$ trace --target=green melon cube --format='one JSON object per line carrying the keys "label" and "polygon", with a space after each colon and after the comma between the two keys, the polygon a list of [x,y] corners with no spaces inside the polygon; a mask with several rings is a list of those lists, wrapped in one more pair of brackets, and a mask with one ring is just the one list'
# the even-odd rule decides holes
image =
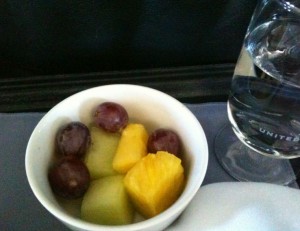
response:
{"label": "green melon cube", "polygon": [[91,138],[92,142],[90,147],[85,156],[85,160],[84,161],[90,173],[92,179],[97,179],[104,176],[113,175],[117,174],[115,170],[113,169],[112,164],[115,154],[120,138],[120,133],[111,133],[107,132],[100,128],[94,126],[90,128]]}
{"label": "green melon cube", "polygon": [[81,209],[81,218],[86,221],[98,224],[107,225],[123,225],[132,223],[134,215],[134,210],[132,206],[123,183],[124,176],[120,175],[114,175],[105,177],[92,181],[90,186],[88,190],[85,194],[82,202]]}

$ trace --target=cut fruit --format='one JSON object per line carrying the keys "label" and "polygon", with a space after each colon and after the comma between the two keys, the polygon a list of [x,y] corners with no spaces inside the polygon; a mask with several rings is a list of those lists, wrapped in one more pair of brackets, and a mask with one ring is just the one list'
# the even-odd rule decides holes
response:
{"label": "cut fruit", "polygon": [[92,179],[97,179],[103,176],[114,175],[118,173],[113,169],[112,164],[113,160],[120,138],[120,133],[113,133],[107,132],[101,128],[95,127],[90,127],[91,138],[92,142],[90,147],[85,156],[85,160],[84,161],[90,173]]}
{"label": "cut fruit", "polygon": [[142,124],[128,124],[122,132],[120,140],[115,156],[113,160],[113,168],[119,173],[123,174],[127,172],[131,168],[143,157],[147,154],[147,148],[148,134],[145,128]]}
{"label": "cut fruit", "polygon": [[132,168],[127,173],[124,180],[125,187],[137,211],[141,213],[146,218],[152,217],[160,213],[170,207],[179,197],[184,187],[184,170],[180,159],[174,155],[164,151],[160,151],[155,154],[149,154],[143,158]]}
{"label": "cut fruit", "polygon": [[134,214],[134,210],[128,196],[123,182],[125,176],[119,175],[109,176],[101,178],[97,180],[92,181],[88,190],[85,194],[82,202],[81,209],[81,218],[86,221],[98,224],[107,225],[123,225],[132,223]]}

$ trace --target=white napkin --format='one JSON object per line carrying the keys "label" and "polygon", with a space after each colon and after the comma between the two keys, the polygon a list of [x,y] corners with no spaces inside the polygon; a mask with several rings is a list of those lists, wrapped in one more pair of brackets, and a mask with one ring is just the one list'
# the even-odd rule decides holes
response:
{"label": "white napkin", "polygon": [[201,187],[193,200],[177,221],[165,230],[167,231],[296,231],[300,230],[300,190],[272,184],[262,183],[225,182],[211,184]]}

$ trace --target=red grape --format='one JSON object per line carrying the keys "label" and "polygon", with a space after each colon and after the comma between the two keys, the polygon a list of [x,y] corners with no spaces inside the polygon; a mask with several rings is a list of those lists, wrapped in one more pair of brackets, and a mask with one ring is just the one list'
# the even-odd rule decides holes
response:
{"label": "red grape", "polygon": [[59,161],[56,165],[49,170],[48,178],[50,185],[52,189],[57,195],[67,199],[75,199],[83,196],[89,186],[90,180],[90,175],[88,170],[86,166],[82,161],[77,158],[71,157],[65,157]]}
{"label": "red grape", "polygon": [[89,130],[86,125],[80,122],[70,122],[61,128],[58,132],[56,136],[56,144],[58,152],[66,156],[82,157],[84,155],[88,148],[91,142],[91,136]]}
{"label": "red grape", "polygon": [[161,128],[156,130],[150,134],[147,145],[148,151],[148,152],[152,153],[156,153],[158,151],[166,151],[177,156],[179,156],[180,148],[180,140],[177,134],[173,131],[172,130],[166,129]]}
{"label": "red grape", "polygon": [[124,107],[119,104],[112,102],[107,102],[100,104],[96,109],[96,110],[94,114],[94,120],[95,124],[107,131],[110,132],[116,132],[120,131],[124,128],[125,128],[128,123],[128,114]]}

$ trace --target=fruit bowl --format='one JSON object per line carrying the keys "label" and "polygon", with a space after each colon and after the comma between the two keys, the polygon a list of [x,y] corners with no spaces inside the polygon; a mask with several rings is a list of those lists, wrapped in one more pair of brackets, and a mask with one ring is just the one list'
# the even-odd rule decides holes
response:
{"label": "fruit bowl", "polygon": [[[172,97],[160,91],[142,86],[125,84],[116,84],[97,87],[80,92],[67,98],[52,108],[40,121],[34,129],[27,145],[25,163],[27,178],[31,188],[34,194],[41,204],[54,216],[67,226],[74,230],[86,230],[90,231],[94,230],[103,231],[114,230],[118,231],[143,230],[163,230],[175,220],[188,205],[197,192],[201,185],[206,173],[208,161],[208,148],[206,138],[203,130],[199,122],[187,107]],[[133,224],[125,225],[111,226],[94,224],[81,220],[77,208],[76,202],[72,202],[58,199],[53,193],[50,187],[48,179],[48,171],[54,160],[54,151],[55,147],[54,142],[56,133],[59,128],[66,123],[72,121],[80,121],[86,124],[91,124],[91,114],[99,104],[106,101],[117,102],[125,107],[131,120],[141,121],[149,132],[159,127],[167,127],[177,132],[181,140],[183,155],[182,160],[186,179],[186,183],[183,191],[179,198],[165,211],[149,219],[137,219]]]}

